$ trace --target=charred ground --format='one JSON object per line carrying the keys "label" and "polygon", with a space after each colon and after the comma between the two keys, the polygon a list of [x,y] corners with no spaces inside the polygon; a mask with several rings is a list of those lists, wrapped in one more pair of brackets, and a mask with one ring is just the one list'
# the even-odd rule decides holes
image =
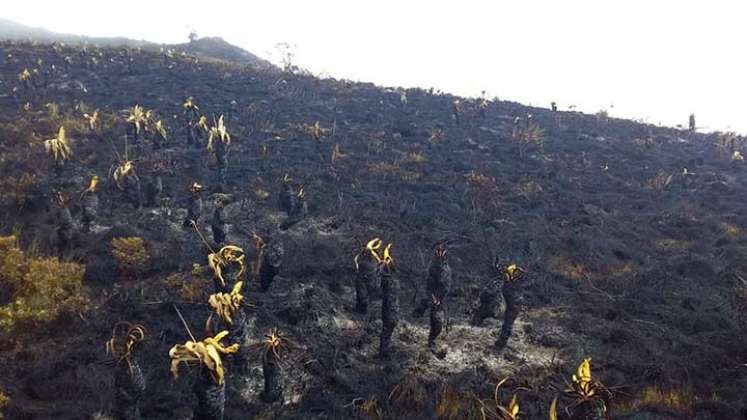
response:
{"label": "charred ground", "polygon": [[[467,417],[473,396],[490,399],[496,382],[509,375],[505,393],[516,389],[525,418],[545,418],[548,405],[583,357],[593,357],[595,375],[615,391],[612,418],[647,419],[688,418],[741,418],[746,406],[743,272],[747,247],[747,177],[742,163],[731,160],[742,139],[694,133],[573,112],[556,112],[500,101],[461,100],[455,116],[454,96],[413,89],[401,91],[341,80],[320,79],[192,57],[118,48],[73,47],[0,43],[0,167],[3,201],[0,234],[18,233],[22,248],[41,255],[54,255],[54,192],[69,194],[73,216],[80,220],[78,197],[94,173],[101,177],[101,213],[91,234],[76,228],[70,259],[86,265],[85,284],[90,303],[81,310],[19,332],[0,332],[0,389],[9,396],[8,418],[84,418],[111,411],[113,378],[103,348],[114,324],[121,320],[142,323],[149,336],[139,351],[149,390],[142,409],[145,418],[190,418],[193,401],[188,380],[172,381],[168,371],[168,348],[188,338],[172,306],[177,304],[194,330],[200,331],[211,309],[205,303],[210,287],[201,273],[207,251],[193,229],[182,228],[188,186],[197,181],[205,185],[202,231],[218,193],[228,200],[228,241],[251,251],[253,231],[284,244],[284,260],[280,275],[267,293],[250,284],[246,293],[255,339],[275,326],[299,344],[283,368],[289,384],[284,403],[262,404],[260,361],[246,375],[228,375],[228,418],[367,418],[353,401],[374,401],[386,418],[404,418]],[[380,300],[374,299],[368,317],[354,313],[354,255],[374,235],[392,243],[401,285],[402,320],[394,336],[395,358],[385,363],[377,358]],[[109,177],[124,147],[126,110],[136,104],[155,111],[171,129],[165,148],[154,150],[150,141],[129,142],[128,152],[144,185],[157,173],[163,177],[163,198],[158,205],[134,209]],[[489,282],[494,255],[518,261],[527,270],[526,309],[519,316],[512,341],[501,352],[492,349],[501,321],[489,318],[480,328],[469,325],[481,290]],[[423,291],[426,268],[434,246],[448,241],[454,284],[447,310],[449,327],[439,339],[449,351],[442,360],[427,351],[428,320],[409,316]],[[203,147],[187,147],[181,104],[190,95],[209,118],[223,113],[232,136],[226,185],[219,186],[212,156]],[[285,173],[306,189],[309,217],[282,231],[276,196]],[[148,265],[135,275],[120,272],[112,256],[110,240],[130,236],[142,237],[150,256]],[[58,177],[42,145],[64,124],[75,154]],[[542,143],[519,144],[513,120],[529,115],[544,130]],[[81,114],[98,108],[102,127],[90,132]],[[302,127],[318,122],[330,131],[317,142]],[[18,76],[25,68],[38,69],[32,86],[25,89]]]}

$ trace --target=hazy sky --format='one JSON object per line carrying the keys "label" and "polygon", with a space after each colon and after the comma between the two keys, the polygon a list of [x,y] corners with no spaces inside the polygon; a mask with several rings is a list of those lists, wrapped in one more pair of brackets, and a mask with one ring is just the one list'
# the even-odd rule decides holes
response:
{"label": "hazy sky", "polygon": [[547,107],[555,99],[562,110],[573,104],[586,113],[606,109],[614,116],[644,119],[651,123],[686,124],[689,113],[696,113],[698,125],[707,130],[736,130],[747,134],[747,67],[745,58],[747,42],[746,3],[736,0],[689,1],[637,0],[612,1],[600,0],[424,1],[388,0],[366,1],[219,0],[143,1],[66,0],[62,1],[4,0],[0,16],[16,21],[57,31],[95,36],[123,36],[160,42],[184,42],[191,27],[201,36],[219,36],[258,55],[276,61],[274,45],[283,41],[296,46],[296,64],[316,73],[386,85],[432,87],[462,95],[477,96],[484,89],[489,96]]}

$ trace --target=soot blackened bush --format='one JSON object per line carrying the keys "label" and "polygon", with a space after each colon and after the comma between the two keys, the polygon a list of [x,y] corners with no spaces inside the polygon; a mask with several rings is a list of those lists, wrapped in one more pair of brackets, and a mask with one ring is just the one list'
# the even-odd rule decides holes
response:
{"label": "soot blackened bush", "polygon": [[289,216],[295,205],[295,195],[291,183],[292,179],[286,174],[281,180],[281,189],[278,196],[278,202],[279,210],[283,211]]}
{"label": "soot blackened bush", "polygon": [[214,311],[210,316],[206,324],[207,330],[212,332],[223,331],[228,331],[228,341],[239,344],[239,350],[234,354],[229,356],[234,366],[242,372],[246,371],[248,359],[246,349],[243,345],[247,342],[249,333],[248,318],[243,307],[243,303],[244,297],[241,291],[243,285],[243,281],[238,281],[234,286],[229,294],[220,292],[213,294],[209,297],[208,302]]}
{"label": "soot blackened bush", "polygon": [[[561,411],[566,414],[565,418],[572,420],[606,420],[610,419],[610,403],[612,399],[612,394],[606,386],[596,379],[592,377],[591,366],[591,358],[585,358],[579,365],[570,383],[566,381],[567,387],[564,393],[566,397],[573,399],[573,403],[569,405]],[[558,400],[557,397],[550,406],[550,419],[558,419],[557,412]]]}
{"label": "soot blackened bush", "polygon": [[107,353],[114,359],[115,366],[114,370],[115,406],[115,413],[118,419],[127,420],[140,420],[140,404],[146,389],[146,381],[140,364],[134,352],[137,345],[145,339],[145,328],[139,324],[131,324],[127,322],[120,322],[114,326],[111,339],[106,344]]}
{"label": "soot blackened bush", "polygon": [[69,201],[67,197],[60,193],[56,196],[57,208],[57,216],[56,241],[58,258],[62,260],[72,248],[74,231],[74,221],[69,206]]}
{"label": "soot blackened bush", "polygon": [[81,218],[83,230],[86,232],[90,232],[91,224],[95,222],[98,216],[99,204],[99,198],[97,192],[97,187],[99,180],[98,176],[93,176],[90,181],[89,187],[81,193]]}
{"label": "soot blackened bush", "polygon": [[176,345],[170,350],[169,355],[171,359],[171,373],[177,379],[179,365],[182,363],[199,365],[198,375],[193,387],[194,392],[197,398],[197,405],[194,410],[194,419],[209,420],[223,420],[226,399],[225,390],[225,373],[221,355],[236,353],[239,349],[239,344],[233,344],[225,347],[220,341],[228,335],[228,331],[222,331],[213,337],[209,337],[200,342],[188,341],[182,345]]}
{"label": "soot blackened bush", "polygon": [[224,123],[224,118],[222,114],[208,131],[208,140],[207,149],[214,152],[216,160],[216,164],[218,179],[218,185],[221,186],[225,184],[228,165],[228,149],[231,144],[231,137]]}
{"label": "soot blackened bush", "polygon": [[293,180],[286,175],[281,181],[281,190],[279,194],[279,206],[280,210],[286,212],[287,218],[281,225],[281,229],[286,230],[306,217],[308,213],[308,207],[306,193],[302,186],[295,192],[291,182]]}
{"label": "soot blackened bush", "polygon": [[440,244],[435,250],[428,270],[426,282],[426,290],[427,296],[421,300],[414,312],[414,316],[422,316],[426,308],[430,306],[430,328],[428,344],[431,348],[435,346],[435,340],[440,334],[443,328],[446,316],[446,298],[450,291],[452,282],[452,272],[447,257],[447,250]]}
{"label": "soot blackened bush", "polygon": [[141,130],[143,130],[146,123],[147,122],[145,109],[137,104],[129,110],[129,114],[126,120],[129,123],[128,128],[128,133],[133,139],[134,143],[138,143]]}
{"label": "soot blackened bush", "polygon": [[203,188],[203,186],[196,182],[194,182],[189,189],[190,195],[187,201],[187,215],[182,226],[186,228],[192,226],[193,221],[196,225],[200,221],[203,205],[201,195]]}
{"label": "soot blackened bush", "polygon": [[503,266],[503,279],[501,291],[505,306],[504,318],[498,338],[495,345],[499,349],[504,347],[512,334],[513,329],[513,325],[520,311],[521,303],[522,281],[525,271],[513,263]]}
{"label": "soot blackened bush", "polygon": [[194,410],[194,420],[223,420],[224,414],[226,397],[225,392],[225,381],[218,383],[215,382],[209,370],[205,367],[201,367],[196,380],[193,386],[193,391],[197,399],[197,404]]}
{"label": "soot blackened bush", "polygon": [[399,321],[399,281],[397,277],[394,262],[390,254],[391,243],[384,249],[383,256],[378,267],[381,282],[382,300],[382,331],[380,337],[379,356],[383,359],[390,359],[392,354],[391,339],[394,331]]}
{"label": "soot blackened bush", "polygon": [[210,224],[213,235],[213,239],[216,247],[220,247],[223,243],[225,241],[226,233],[225,204],[222,200],[217,200],[214,209]]}
{"label": "soot blackened bush", "polygon": [[260,291],[264,292],[268,291],[275,278],[279,273],[283,261],[284,253],[284,248],[282,243],[277,240],[271,240],[267,244],[260,238],[255,236],[255,246],[257,253],[255,264],[256,276],[259,279]]}
{"label": "soot blackened bush", "polygon": [[[226,245],[219,250],[208,254],[208,264],[213,272],[213,280],[217,294],[221,292],[226,293],[233,287],[235,287],[236,282],[243,281],[246,273],[246,265],[245,260],[246,256],[242,248],[234,245]],[[228,284],[227,279],[233,282],[233,284]]]}
{"label": "soot blackened bush", "polygon": [[194,103],[194,99],[190,95],[183,104],[183,115],[186,128],[188,145],[194,145],[197,143],[196,136],[196,130],[198,129],[199,113],[199,107]]}
{"label": "soot blackened bush", "polygon": [[290,340],[285,337],[276,329],[272,329],[265,337],[263,341],[254,345],[253,350],[259,353],[262,363],[264,382],[264,389],[261,395],[262,400],[268,403],[275,402],[282,398],[284,387],[281,365],[283,357],[290,349],[293,344]]}
{"label": "soot blackened bush", "polygon": [[367,243],[366,247],[359,252],[354,259],[356,274],[355,280],[356,302],[355,311],[361,314],[367,314],[369,301],[369,290],[380,283],[380,273],[378,266],[380,259],[378,252],[383,242],[378,238],[375,238]]}
{"label": "soot blackened bush", "polygon": [[160,205],[161,201],[161,197],[163,192],[163,181],[161,175],[156,175],[149,178],[144,187],[145,193],[145,205],[153,207]]}
{"label": "soot blackened bush", "polygon": [[499,274],[494,274],[489,280],[480,293],[479,298],[478,305],[471,321],[472,325],[480,326],[486,318],[495,317],[499,307],[500,301],[502,278]]}

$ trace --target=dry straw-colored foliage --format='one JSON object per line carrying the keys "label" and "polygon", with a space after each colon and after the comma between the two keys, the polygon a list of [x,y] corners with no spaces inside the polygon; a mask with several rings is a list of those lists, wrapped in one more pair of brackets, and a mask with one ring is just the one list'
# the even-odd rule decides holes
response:
{"label": "dry straw-colored foliage", "polygon": [[64,313],[73,313],[83,310],[88,302],[88,298],[83,286],[84,265],[72,262],[61,262],[55,258],[30,256],[20,249],[16,236],[0,237],[0,288],[10,293],[9,303],[0,307],[0,330],[11,331],[25,327],[32,328],[40,323],[52,321]]}
{"label": "dry straw-colored foliage", "polygon": [[139,237],[119,237],[111,240],[111,251],[112,255],[116,261],[122,274],[128,277],[137,275],[145,270],[150,259],[150,255],[146,249],[145,244],[143,239]]}

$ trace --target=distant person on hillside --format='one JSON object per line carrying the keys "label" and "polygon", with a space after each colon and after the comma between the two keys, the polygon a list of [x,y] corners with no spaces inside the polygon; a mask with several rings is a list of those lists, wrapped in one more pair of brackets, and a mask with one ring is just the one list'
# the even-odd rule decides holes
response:
{"label": "distant person on hillside", "polygon": [[694,114],[690,114],[689,119],[689,131],[691,132],[695,132],[696,128],[695,116]]}

